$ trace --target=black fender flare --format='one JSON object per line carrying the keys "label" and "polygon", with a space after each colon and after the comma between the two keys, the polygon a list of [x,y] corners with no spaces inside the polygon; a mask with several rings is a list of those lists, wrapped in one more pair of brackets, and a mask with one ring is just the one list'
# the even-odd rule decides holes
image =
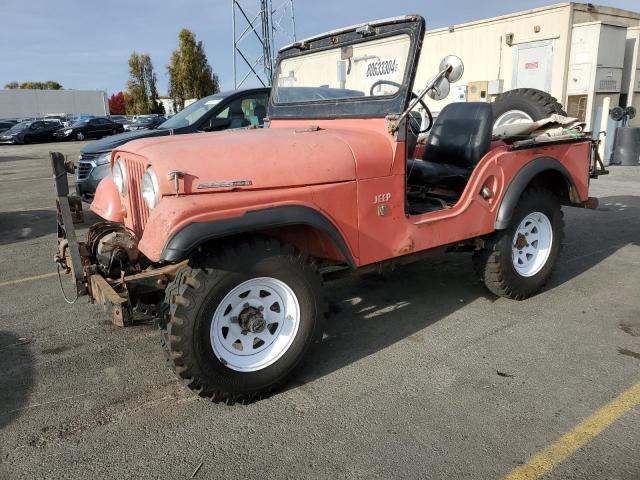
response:
{"label": "black fender flare", "polygon": [[311,226],[326,233],[334,242],[351,268],[356,268],[356,264],[344,238],[335,225],[324,215],[313,208],[297,205],[288,205],[248,211],[243,216],[212,221],[190,223],[169,238],[164,247],[160,259],[169,262],[178,262],[187,258],[198,246],[207,241],[234,235],[253,232],[285,226],[302,225]]}
{"label": "black fender flare", "polygon": [[514,177],[508,187],[501,201],[495,221],[495,230],[501,230],[506,229],[512,217],[517,204],[522,194],[531,181],[539,174],[545,171],[552,170],[560,172],[564,177],[568,187],[575,191],[575,184],[569,172],[558,160],[551,157],[539,157],[526,164]]}

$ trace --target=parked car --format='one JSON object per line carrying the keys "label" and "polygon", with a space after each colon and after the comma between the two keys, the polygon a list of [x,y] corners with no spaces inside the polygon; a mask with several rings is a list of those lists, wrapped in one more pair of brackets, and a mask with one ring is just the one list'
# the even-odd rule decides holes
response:
{"label": "parked car", "polygon": [[[472,252],[477,275],[493,294],[520,301],[538,293],[549,280],[561,250],[564,228],[561,207],[597,208],[597,200],[589,197],[590,179],[604,172],[590,133],[554,128],[540,136],[507,135],[493,142],[494,112],[487,102],[451,103],[423,128],[410,113],[420,105],[432,119],[424,95],[440,101],[465,70],[459,57],[446,56],[431,81],[413,86],[426,27],[422,16],[408,15],[332,31],[291,45],[279,51],[276,74],[269,104],[269,128],[132,141],[113,150],[112,177],[102,180],[90,209],[104,219],[88,229],[87,240],[78,247],[71,222],[57,230],[69,233],[70,240],[59,238],[59,262],[73,273],[77,290],[111,312],[113,322],[121,326],[131,321],[135,312],[157,316],[166,360],[189,388],[214,402],[245,403],[268,395],[282,385],[300,364],[310,347],[321,340],[326,306],[322,292],[322,282],[354,273],[377,272],[451,251]],[[58,199],[68,190],[63,154],[54,155]],[[336,72],[336,57],[344,64]]]}
{"label": "parked car", "polygon": [[0,120],[0,133],[4,132],[4,131],[8,130],[18,123],[17,121],[9,120]]}
{"label": "parked car", "polygon": [[111,121],[125,125],[124,124],[129,122],[129,119],[124,115],[111,115],[108,117]]}
{"label": "parked car", "polygon": [[59,139],[66,140],[72,139],[81,141],[87,138],[99,138],[124,132],[124,128],[121,124],[114,122],[107,118],[100,117],[96,118],[91,118],[77,121],[67,127],[60,128],[55,134]]}
{"label": "parked car", "polygon": [[97,117],[93,115],[84,114],[80,115],[77,115],[71,116],[64,120],[63,122],[63,126],[68,127],[74,123],[84,120],[91,119],[91,118],[95,118]]}
{"label": "parked car", "polygon": [[61,125],[59,122],[54,122],[39,120],[34,121],[24,121],[16,124],[0,134],[0,143],[9,144],[24,144],[40,142],[56,141],[55,133]]}
{"label": "parked car", "polygon": [[257,88],[223,92],[201,99],[152,129],[130,131],[90,143],[81,149],[76,175],[76,192],[87,202],[91,201],[100,180],[109,174],[109,161],[112,150],[132,140],[142,138],[224,130],[224,129],[263,125],[269,96],[269,88]]}
{"label": "parked car", "polygon": [[126,131],[131,131],[140,130],[151,129],[155,128],[165,121],[166,121],[166,118],[156,115],[151,116],[140,116],[135,120],[127,125],[123,125]]}

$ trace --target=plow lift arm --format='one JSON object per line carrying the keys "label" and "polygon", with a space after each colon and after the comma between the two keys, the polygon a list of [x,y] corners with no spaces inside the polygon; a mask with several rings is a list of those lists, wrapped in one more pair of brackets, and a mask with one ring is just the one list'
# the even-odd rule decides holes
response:
{"label": "plow lift arm", "polygon": [[65,162],[65,158],[63,154],[58,152],[50,152],[50,156],[54,175],[54,182],[56,191],[58,244],[61,246],[58,253],[55,258],[56,263],[64,268],[68,271],[69,267],[66,257],[69,256],[71,261],[71,268],[76,288],[77,296],[88,294],[85,282],[82,263],[79,252],[79,247],[75,231],[69,198],[69,191],[67,175],[69,170]]}

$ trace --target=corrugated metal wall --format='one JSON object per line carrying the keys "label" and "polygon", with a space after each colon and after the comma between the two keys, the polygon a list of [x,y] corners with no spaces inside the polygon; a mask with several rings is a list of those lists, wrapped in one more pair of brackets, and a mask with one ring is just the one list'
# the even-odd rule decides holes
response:
{"label": "corrugated metal wall", "polygon": [[78,114],[105,115],[109,114],[106,92],[102,91],[56,90],[33,90],[13,89],[11,90],[0,90],[0,118],[14,117],[25,118],[23,117],[43,116],[49,114]]}

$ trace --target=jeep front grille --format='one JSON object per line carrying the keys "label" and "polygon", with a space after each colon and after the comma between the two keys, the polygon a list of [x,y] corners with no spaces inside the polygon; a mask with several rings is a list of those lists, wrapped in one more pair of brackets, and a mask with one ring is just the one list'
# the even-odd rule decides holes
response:
{"label": "jeep front grille", "polygon": [[125,224],[135,232],[136,236],[140,239],[149,215],[149,210],[143,199],[141,191],[141,181],[145,168],[143,164],[130,158],[124,157],[124,164],[128,181],[128,193],[125,199],[127,206],[127,215],[125,219]]}

